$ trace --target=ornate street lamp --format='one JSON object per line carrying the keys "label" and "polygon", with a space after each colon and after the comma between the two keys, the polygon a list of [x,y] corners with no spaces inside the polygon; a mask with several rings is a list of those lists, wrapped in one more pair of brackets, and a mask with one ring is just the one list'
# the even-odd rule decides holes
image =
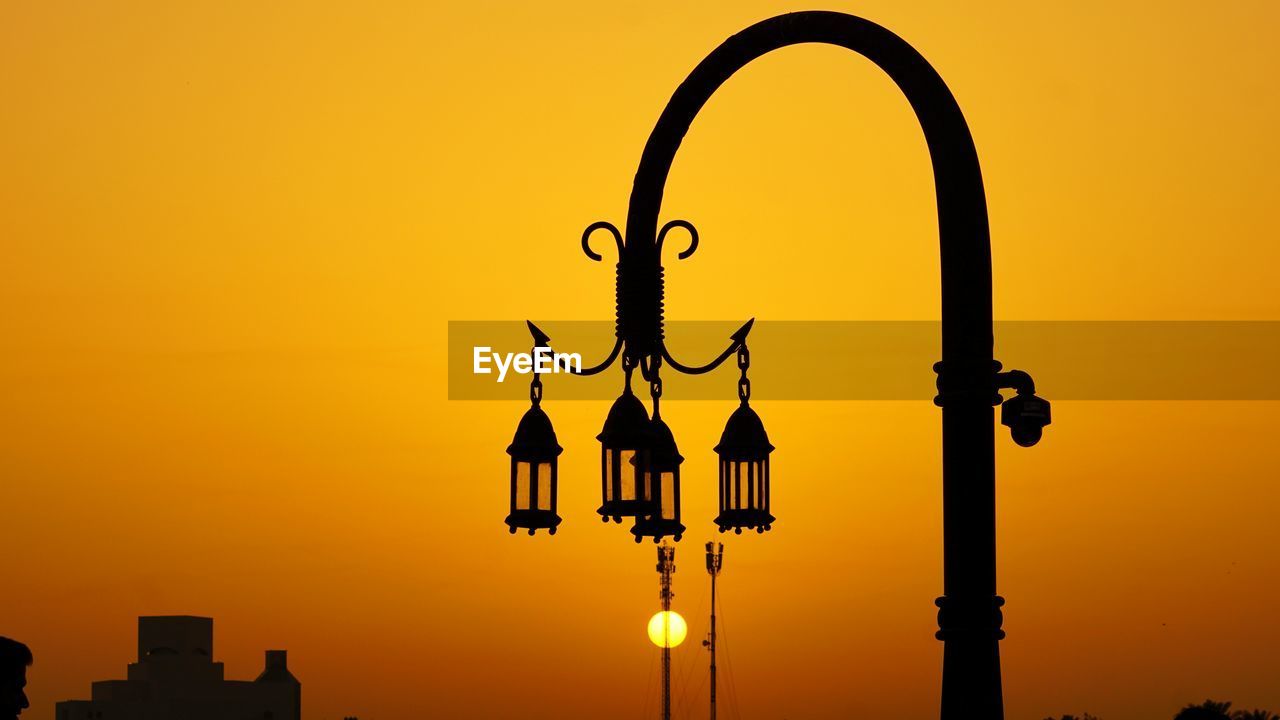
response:
{"label": "ornate street lamp", "polygon": [[762,533],[770,529],[775,519],[770,510],[769,454],[774,450],[758,414],[749,406],[750,382],[746,375],[749,364],[749,352],[745,345],[738,352],[738,364],[742,373],[739,382],[740,406],[730,416],[715,451],[718,457],[719,514],[715,521],[722,533],[732,528],[739,535],[745,527]]}
{"label": "ornate street lamp", "polygon": [[651,537],[656,544],[670,534],[678,543],[686,527],[681,523],[680,468],[683,458],[679,453],[673,433],[661,417],[660,410],[660,400],[662,393],[661,379],[658,372],[659,361],[652,370],[651,395],[654,409],[650,429],[650,444],[645,470],[649,497],[653,503],[649,513],[638,517],[631,531],[638,544],[645,537]]}
{"label": "ornate street lamp", "polygon": [[[561,521],[557,511],[558,477],[558,457],[563,450],[559,445],[550,419],[540,406],[543,388],[540,378],[536,372],[531,382],[530,393],[531,406],[521,419],[507,452],[511,457],[511,484],[510,511],[506,521],[512,535],[520,529],[527,529],[530,536],[539,529],[546,529],[554,536]],[[535,350],[541,343],[535,334]]]}
{"label": "ornate street lamp", "polygon": [[597,437],[601,444],[602,504],[597,511],[606,523],[610,517],[619,524],[623,517],[636,517],[649,513],[653,506],[646,471],[652,443],[652,427],[648,412],[631,390],[631,369],[626,370],[624,390],[611,407],[601,432]]}
{"label": "ornate street lamp", "polygon": [[[587,243],[593,231],[607,228],[617,246],[617,341],[604,362],[579,374],[600,373],[621,356],[627,378],[638,367],[644,380],[656,385],[661,363],[688,375],[708,372],[745,347],[750,321],[731,337],[732,342],[720,356],[703,366],[685,366],[673,358],[664,341],[662,247],[669,230],[680,227],[691,235],[691,245],[678,256],[685,259],[695,252],[699,237],[691,224],[677,219],[657,228],[663,190],[675,153],[698,111],[732,74],[758,57],[779,48],[802,43],[834,44],[862,54],[886,72],[904,93],[921,124],[934,170],[939,223],[942,287],[942,361],[935,366],[942,421],[944,595],[938,599],[938,636],[944,643],[941,713],[943,720],[997,720],[1003,717],[999,656],[1003,599],[996,594],[995,568],[994,406],[1003,402],[998,390],[1012,388],[1017,392],[1001,412],[1018,445],[1034,445],[1050,420],[1049,404],[1036,396],[1029,376],[1019,371],[1003,372],[993,358],[990,244],[985,196],[976,150],[960,107],[939,75],[915,49],[886,29],[864,19],[840,13],[813,11],[784,15],[760,22],[729,38],[698,65],[673,94],[646,143],[633,184],[624,235],[609,222],[590,225],[582,237],[582,249],[593,261],[603,259]],[[602,431],[603,517],[636,516],[637,536],[661,537],[649,524],[679,519],[678,453],[666,424],[652,423],[658,439],[644,453],[638,440],[622,441]],[[769,528],[769,445],[762,424],[743,398],[717,448],[721,462],[721,527]],[[626,389],[604,426],[609,431],[616,410],[618,428],[637,429],[644,406]],[[672,513],[641,505],[666,496],[661,480],[670,470]],[[630,497],[621,479],[638,473],[649,481],[642,500],[639,483]],[[745,503],[738,488],[743,462],[747,473]],[[623,451],[629,451],[633,471],[623,466]],[[531,325],[537,344],[546,338]],[[730,467],[733,473],[732,489],[725,482]]]}

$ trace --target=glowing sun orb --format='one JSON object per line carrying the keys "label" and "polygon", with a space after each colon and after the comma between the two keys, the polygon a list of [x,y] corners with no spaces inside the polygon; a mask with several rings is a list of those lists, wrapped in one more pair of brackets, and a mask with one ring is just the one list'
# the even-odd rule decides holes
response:
{"label": "glowing sun orb", "polygon": [[658,647],[675,647],[681,644],[686,638],[688,629],[687,624],[683,617],[674,611],[664,611],[656,614],[649,620],[647,631],[650,640]]}

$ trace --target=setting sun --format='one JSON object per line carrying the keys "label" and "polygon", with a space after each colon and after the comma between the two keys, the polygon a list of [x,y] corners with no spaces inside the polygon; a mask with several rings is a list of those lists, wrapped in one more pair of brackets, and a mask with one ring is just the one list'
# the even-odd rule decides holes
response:
{"label": "setting sun", "polygon": [[647,630],[649,638],[657,647],[678,647],[686,638],[688,629],[687,624],[683,617],[674,611],[663,611],[655,614],[649,622]]}

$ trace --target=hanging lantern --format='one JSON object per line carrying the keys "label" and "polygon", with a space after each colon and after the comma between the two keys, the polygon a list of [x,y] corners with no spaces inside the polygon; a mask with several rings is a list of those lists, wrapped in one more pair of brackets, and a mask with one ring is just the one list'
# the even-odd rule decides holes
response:
{"label": "hanging lantern", "polygon": [[653,500],[653,510],[651,514],[637,518],[632,531],[637,543],[644,537],[652,537],[655,543],[669,535],[679,542],[686,527],[681,522],[680,487],[680,468],[683,458],[679,453],[673,434],[656,411],[651,425],[652,439],[647,470],[647,482],[650,496]]}
{"label": "hanging lantern", "polygon": [[523,416],[507,451],[511,458],[511,490],[510,513],[505,520],[513,535],[519,529],[527,529],[530,535],[534,535],[537,529],[546,529],[554,536],[561,520],[557,512],[558,457],[563,450],[559,445],[550,419],[540,407],[541,385],[535,376],[534,390],[530,393],[534,404]]}
{"label": "hanging lantern", "polygon": [[719,443],[714,449],[719,457],[719,515],[715,521],[722,533],[731,528],[740,535],[743,528],[750,528],[762,533],[770,528],[775,519],[770,513],[770,481],[769,456],[775,447],[770,443],[760,418],[745,400],[730,416]]}
{"label": "hanging lantern", "polygon": [[620,523],[623,516],[634,517],[649,513],[652,506],[646,483],[645,472],[650,447],[650,424],[648,412],[641,401],[632,392],[630,386],[630,372],[623,394],[615,401],[597,438],[601,443],[602,504],[597,511],[604,521],[613,520]]}

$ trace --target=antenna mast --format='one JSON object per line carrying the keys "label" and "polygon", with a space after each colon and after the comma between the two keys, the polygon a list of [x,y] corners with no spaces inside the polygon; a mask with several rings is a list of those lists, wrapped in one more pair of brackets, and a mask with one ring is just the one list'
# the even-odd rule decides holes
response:
{"label": "antenna mast", "polygon": [[719,543],[706,542],[706,562],[707,570],[711,578],[711,605],[710,630],[708,639],[703,641],[703,645],[710,650],[710,720],[716,720],[717,712],[716,705],[717,701],[716,656],[716,579],[721,571],[723,555],[723,545]]}
{"label": "antenna mast", "polygon": [[674,564],[675,548],[664,539],[657,549],[658,557],[657,569],[660,575],[660,596],[664,621],[668,626],[664,628],[664,642],[662,648],[662,700],[661,704],[662,720],[671,720],[671,698],[670,675],[671,668],[670,645],[670,612],[672,595],[672,576],[676,569]]}

